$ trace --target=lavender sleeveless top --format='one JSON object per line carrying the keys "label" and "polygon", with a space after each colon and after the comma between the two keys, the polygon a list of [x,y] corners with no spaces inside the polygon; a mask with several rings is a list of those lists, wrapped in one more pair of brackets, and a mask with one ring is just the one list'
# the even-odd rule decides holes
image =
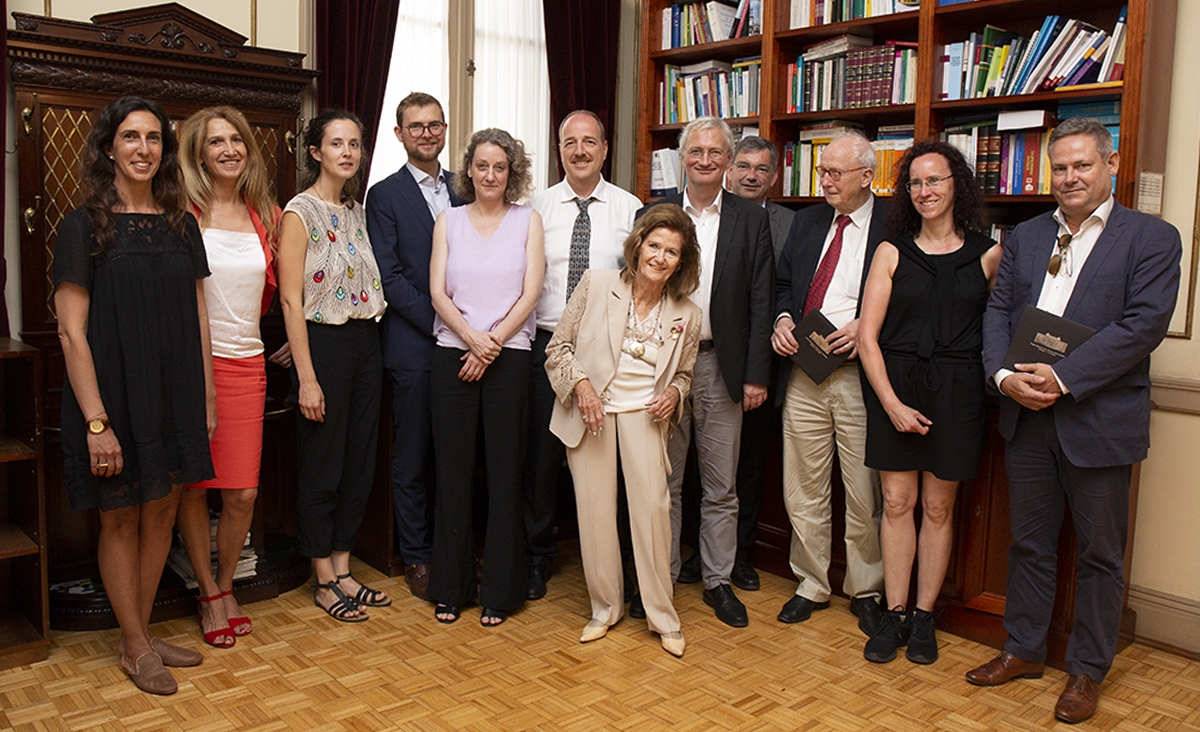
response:
{"label": "lavender sleeveless top", "polygon": [[[526,265],[526,244],[532,207],[514,205],[509,208],[503,220],[490,238],[481,237],[471,224],[465,206],[445,209],[448,256],[446,267],[446,289],[449,297],[471,327],[484,332],[489,331],[505,317],[522,294]],[[434,322],[434,332],[439,346],[468,350],[468,345],[437,315]],[[504,347],[529,351],[535,325],[535,317],[532,311],[518,332],[505,342]]]}

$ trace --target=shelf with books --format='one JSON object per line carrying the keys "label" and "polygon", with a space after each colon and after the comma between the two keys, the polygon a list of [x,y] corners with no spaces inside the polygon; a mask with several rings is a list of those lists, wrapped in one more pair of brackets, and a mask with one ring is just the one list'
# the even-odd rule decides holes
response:
{"label": "shelf with books", "polygon": [[675,2],[661,8],[660,48],[678,48],[738,38],[760,35],[762,23],[762,0],[743,0],[691,0],[687,2]]}
{"label": "shelf with books", "polygon": [[[1047,12],[1077,16],[1090,16],[1097,11],[1119,11],[1125,0],[1044,0],[1038,3],[1032,3],[1027,0],[969,0],[953,4],[940,3],[932,9],[939,27],[946,28],[956,26],[977,25],[981,28],[984,23],[1003,24],[1026,24],[1040,22]],[[1113,12],[1111,19],[1116,20]]]}
{"label": "shelf with books", "polygon": [[878,38],[884,33],[900,37],[910,37],[915,40],[919,25],[919,13],[913,12],[900,13],[860,18],[824,25],[814,25],[790,28],[785,25],[775,36],[776,40],[782,43],[811,44],[846,33],[865,34],[874,34]]}
{"label": "shelf with books", "polygon": [[[759,115],[751,116],[724,118],[726,123],[735,129],[747,126],[758,126],[760,119]],[[685,126],[685,123],[677,123],[655,124],[648,126],[647,131],[653,134],[664,133],[673,133],[677,135]]]}
{"label": "shelf with books", "polygon": [[1095,99],[1100,100],[1120,99],[1122,90],[1122,85],[1101,88],[1086,88],[997,97],[936,101],[931,104],[933,110],[957,112],[974,109],[1018,109],[1042,107],[1068,101],[1072,102]]}
{"label": "shelf with books", "polygon": [[716,58],[731,60],[737,57],[759,55],[762,43],[762,36],[752,36],[683,47],[654,51],[649,54],[650,61],[665,63],[686,64]]}
{"label": "shelf with books", "polygon": [[836,118],[861,122],[866,126],[885,124],[911,123],[916,107],[913,103],[876,107],[854,108],[792,113],[777,113],[772,116],[773,124],[787,128],[791,123],[800,124],[811,123]]}
{"label": "shelf with books", "polygon": [[716,116],[727,120],[748,117],[756,117],[760,110],[762,57],[736,58],[732,63],[714,59],[683,66],[668,64],[662,66],[657,120],[660,125],[683,124],[702,116]]}

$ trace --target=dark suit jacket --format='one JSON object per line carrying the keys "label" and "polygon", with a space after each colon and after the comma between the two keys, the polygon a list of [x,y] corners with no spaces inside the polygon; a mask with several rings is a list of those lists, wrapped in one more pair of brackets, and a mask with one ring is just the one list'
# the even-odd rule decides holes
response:
{"label": "dark suit jacket", "polygon": [[[837,211],[827,203],[822,202],[805,208],[797,212],[779,260],[776,281],[776,315],[788,310],[796,321],[800,319],[812,280],[818,266],[824,242]],[[871,262],[880,242],[886,238],[886,220],[889,203],[877,196],[874,201],[860,288],[859,310],[861,307],[861,294],[868,276]],[[776,401],[779,406],[784,402],[790,368],[780,368],[777,382]]]}
{"label": "dark suit jacket", "polygon": [[768,215],[775,261],[777,266],[796,212],[789,208],[767,200],[765,208]]}
{"label": "dark suit jacket", "polygon": [[[1104,467],[1131,464],[1145,459],[1149,444],[1150,387],[1149,355],[1165,336],[1177,296],[1180,277],[1181,240],[1178,231],[1168,223],[1116,204],[1105,228],[1079,275],[1063,317],[1096,329],[1097,333],[1053,367],[1069,392],[1052,406],[1059,443],[1070,462],[1078,467]],[[997,279],[984,316],[984,367],[989,377],[999,369],[1025,306],[1036,304],[1059,229],[1048,212],[1017,226],[1007,237]],[[1002,396],[1000,430],[1007,440],[1014,436],[1021,407],[1013,400]]]}
{"label": "dark suit jacket", "polygon": [[[774,259],[767,213],[762,207],[724,190],[718,234],[709,313],[714,345],[720,369],[731,399],[741,404],[744,383],[770,385],[772,353],[770,341],[773,306]],[[683,193],[650,204],[671,203],[683,206]],[[638,211],[638,218],[647,210],[648,206]]]}
{"label": "dark suit jacket", "polygon": [[[390,369],[425,371],[430,369],[435,341],[432,335],[434,313],[429,292],[429,270],[434,220],[418,185],[407,167],[401,169],[372,187],[366,200],[366,214],[369,236],[380,271],[388,307],[382,322],[382,351],[385,366]],[[453,189],[453,174],[447,171],[445,175],[452,207],[464,204]]]}

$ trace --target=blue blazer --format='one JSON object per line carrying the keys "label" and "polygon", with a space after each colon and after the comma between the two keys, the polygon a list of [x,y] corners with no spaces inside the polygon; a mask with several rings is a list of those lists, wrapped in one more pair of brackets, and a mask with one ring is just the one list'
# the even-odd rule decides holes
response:
{"label": "blue blazer", "polygon": [[[382,349],[384,364],[389,369],[419,371],[429,371],[436,342],[432,336],[434,315],[429,289],[432,236],[434,221],[424,197],[407,166],[371,187],[366,200],[366,214],[369,236],[380,271],[388,307],[382,321]],[[464,203],[453,190],[453,174],[447,171],[445,177],[450,193],[451,206],[458,206]]]}
{"label": "blue blazer", "polygon": [[[819,263],[822,248],[836,212],[829,204],[822,202],[805,208],[797,212],[779,258],[775,289],[776,315],[784,311],[791,313],[795,321],[799,322],[811,283]],[[871,222],[867,235],[867,244],[860,288],[860,302],[875,251],[886,236],[886,222],[889,203],[877,196],[874,201]],[[776,405],[783,405],[791,368],[780,368],[776,385]],[[791,361],[781,359],[787,366]]]}
{"label": "blue blazer", "polygon": [[[1149,444],[1150,391],[1149,356],[1165,336],[1178,293],[1182,249],[1180,235],[1172,225],[1114,202],[1114,209],[1105,228],[1080,272],[1063,317],[1096,329],[1096,334],[1053,367],[1069,392],[1052,406],[1059,442],[1070,463],[1080,467],[1107,467],[1136,463],[1146,458]],[[995,288],[991,293],[984,318],[984,367],[989,378],[999,369],[1025,306],[1037,303],[1059,228],[1049,212],[1016,226],[1007,237]],[[1000,431],[1007,441],[1013,439],[1021,407],[1014,400],[1001,396]]]}

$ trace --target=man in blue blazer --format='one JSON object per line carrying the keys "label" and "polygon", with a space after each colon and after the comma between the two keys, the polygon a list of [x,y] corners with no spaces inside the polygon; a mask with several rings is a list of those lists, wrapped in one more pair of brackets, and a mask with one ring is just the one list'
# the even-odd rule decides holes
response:
{"label": "man in blue blazer", "polygon": [[[831,475],[834,454],[838,456],[846,506],[845,533],[847,568],[843,586],[863,633],[872,636],[883,616],[878,600],[884,584],[879,528],[883,508],[879,473],[865,466],[866,414],[857,358],[852,358],[818,385],[803,370],[786,361],[778,376],[776,400],[783,409],[784,500],[792,527],[790,566],[799,583],[794,595],[786,601],[776,619],[791,624],[807,620],[813,611],[829,607],[832,526]],[[772,344],[779,356],[790,357],[801,347],[791,332],[809,309],[818,309],[837,329],[829,338],[835,352],[855,354],[861,296],[876,248],[885,237],[888,203],[873,196],[871,189],[877,158],[867,138],[856,132],[836,138],[820,153],[819,183],[826,202],[805,208],[797,214],[780,259],[776,282],[776,316]]]}
{"label": "man in blue blazer", "polygon": [[[1056,594],[1056,553],[1064,509],[1069,506],[1078,537],[1075,616],[1066,654],[1069,680],[1054,709],[1057,719],[1071,724],[1085,720],[1095,712],[1101,684],[1116,653],[1123,598],[1123,562],[1128,531],[1129,488],[1133,464],[1146,458],[1149,442],[1150,394],[1149,356],[1165,336],[1179,290],[1180,233],[1168,223],[1119,205],[1109,191],[1120,162],[1108,130],[1096,121],[1078,117],[1062,122],[1050,136],[1051,187],[1059,208],[1021,224],[1011,232],[984,318],[984,365],[1002,395],[1000,430],[1006,441],[1012,542],[1009,552],[1005,626],[1009,637],[999,657],[967,673],[968,682],[988,686],[1042,675],[1047,633]],[[1053,366],[1043,363],[1017,364],[1014,372],[1002,368],[1002,361],[1027,304],[1095,329],[1094,335]]]}
{"label": "man in blue blazer", "polygon": [[437,158],[444,148],[447,130],[441,105],[433,96],[415,91],[398,104],[395,133],[407,152],[408,162],[399,170],[370,189],[366,203],[368,231],[382,278],[388,308],[382,322],[382,346],[384,363],[392,383],[395,434],[392,452],[392,481],[393,503],[406,579],[413,595],[427,600],[432,533],[429,478],[432,474],[431,441],[430,369],[434,347],[433,328],[434,313],[429,294],[429,268],[433,227],[437,215],[446,208],[463,204],[453,190],[453,173],[441,169]]}

